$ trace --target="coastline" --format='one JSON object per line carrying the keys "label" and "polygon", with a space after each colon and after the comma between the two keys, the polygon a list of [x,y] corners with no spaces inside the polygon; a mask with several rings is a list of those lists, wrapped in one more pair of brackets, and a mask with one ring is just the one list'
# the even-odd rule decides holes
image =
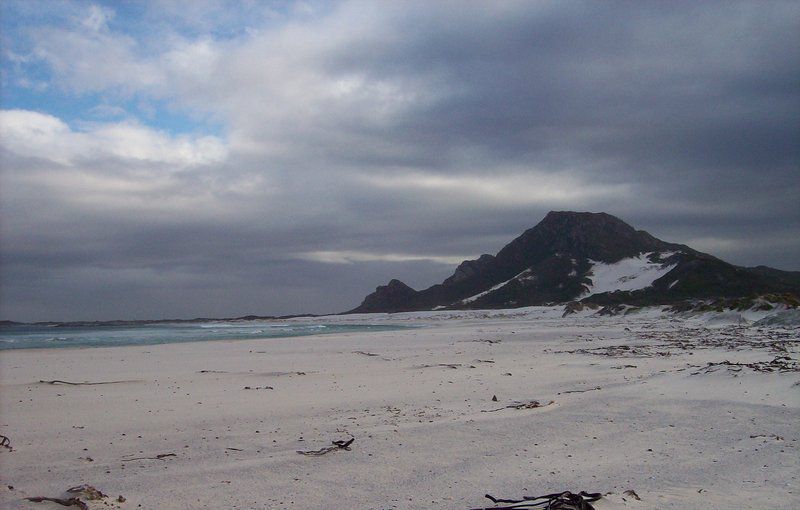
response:
{"label": "coastline", "polygon": [[[652,313],[617,318],[559,317],[551,308],[355,316],[340,316],[340,322],[404,322],[434,327],[256,340],[221,340],[140,346],[9,350],[0,351],[0,433],[11,438],[14,451],[0,451],[1,509],[59,508],[22,500],[27,496],[59,496],[67,488],[87,482],[111,496],[125,495],[118,508],[324,508],[471,508],[488,505],[482,494],[508,498],[568,490],[613,493],[596,504],[596,508],[758,508],[798,501],[797,423],[800,419],[799,373],[718,370],[691,375],[710,362],[766,362],[775,356],[769,349],[735,349],[704,345],[702,335],[723,340],[729,335],[758,338],[756,328],[704,330],[696,322]],[[337,451],[318,457],[298,455],[297,450],[315,450],[354,436],[351,451]],[[122,383],[84,386],[42,385],[39,380]],[[618,345],[640,346],[642,353],[603,354]],[[636,491],[642,501],[621,496],[628,488]],[[689,347],[662,347],[679,339]],[[535,399],[542,407],[524,407]]]}
{"label": "coastline", "polygon": [[190,329],[183,325],[164,324],[159,328],[149,324],[123,327],[105,326],[78,327],[60,331],[61,336],[53,336],[53,332],[33,325],[29,328],[0,329],[0,350],[94,348],[156,345],[178,343],[196,343],[208,341],[266,340],[273,338],[290,338],[352,332],[368,332],[407,328],[407,325],[362,323],[358,324],[323,321],[294,321],[290,323],[283,321],[278,324],[265,324],[257,322],[232,324],[228,323],[205,324],[201,323]]}

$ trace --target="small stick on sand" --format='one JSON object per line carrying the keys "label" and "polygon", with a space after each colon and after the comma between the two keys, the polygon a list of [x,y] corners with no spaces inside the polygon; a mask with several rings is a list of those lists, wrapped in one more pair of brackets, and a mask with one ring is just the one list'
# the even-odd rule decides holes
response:
{"label": "small stick on sand", "polygon": [[550,405],[554,403],[554,401],[551,401],[546,404],[543,404],[538,401],[534,400],[528,402],[511,404],[500,408],[488,410],[483,410],[480,412],[494,412],[501,411],[507,409],[515,409],[519,410],[524,409],[533,409],[543,407]]}
{"label": "small stick on sand", "polygon": [[560,394],[581,393],[592,391],[601,390],[602,388],[598,386],[598,387],[591,388],[583,390],[570,390],[557,393]]}
{"label": "small stick on sand", "polygon": [[766,435],[768,434],[760,434],[756,435],[750,435],[749,437],[752,439],[758,438],[762,438],[762,437],[766,439],[769,438],[773,438],[778,441],[783,441],[784,439],[783,437],[778,435],[772,434]]}
{"label": "small stick on sand", "polygon": [[342,450],[350,451],[350,445],[354,442],[355,438],[351,438],[350,440],[346,441],[342,440],[338,440],[332,441],[333,446],[327,447],[317,450],[302,451],[298,450],[297,453],[304,455],[311,456],[319,456],[324,455],[333,451]]}
{"label": "small stick on sand", "polygon": [[29,497],[24,499],[26,499],[30,501],[39,503],[47,501],[56,503],[63,506],[75,506],[83,510],[89,510],[88,506],[85,502],[78,498],[73,498],[65,499],[45,497]]}
{"label": "small stick on sand", "polygon": [[0,447],[3,447],[9,450],[9,451],[13,451],[13,449],[11,445],[11,441],[9,437],[2,435],[0,435]]}
{"label": "small stick on sand", "polygon": [[174,453],[167,453],[163,454],[159,454],[154,457],[138,457],[134,458],[122,459],[122,462],[125,462],[139,460],[162,460],[167,457],[174,457],[178,456]]}
{"label": "small stick on sand", "polygon": [[81,385],[92,385],[115,384],[120,383],[133,382],[134,381],[119,380],[121,381],[111,381],[89,382],[72,382],[61,380],[39,380],[39,383],[46,384],[54,385],[58,384],[65,385],[72,385],[76,386]]}
{"label": "small stick on sand", "polygon": [[[432,364],[418,365],[411,368],[417,369],[432,368],[440,367],[453,369],[457,369],[461,367],[465,367],[465,365],[458,363],[441,363],[434,365]],[[470,365],[470,368],[475,368],[474,366]]]}

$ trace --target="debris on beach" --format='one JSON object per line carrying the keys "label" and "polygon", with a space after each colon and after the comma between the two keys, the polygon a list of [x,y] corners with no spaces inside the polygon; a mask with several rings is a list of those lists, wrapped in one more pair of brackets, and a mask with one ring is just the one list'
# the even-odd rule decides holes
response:
{"label": "debris on beach", "polygon": [[633,498],[634,500],[641,501],[641,498],[634,490],[630,489],[623,492],[623,495],[626,496]]}
{"label": "debris on beach", "polygon": [[173,453],[162,453],[164,454],[159,454],[153,457],[140,457],[128,458],[122,459],[122,462],[126,462],[138,460],[162,460],[169,457],[177,457],[177,454]]}
{"label": "debris on beach", "polygon": [[723,369],[738,375],[745,367],[757,372],[777,372],[781,373],[788,372],[800,372],[800,364],[789,356],[778,356],[770,361],[747,363],[731,362],[727,360],[719,362],[708,362],[706,365],[690,375],[709,374]]}
{"label": "debris on beach", "polygon": [[63,506],[75,506],[83,510],[90,510],[87,504],[79,498],[74,497],[70,498],[62,498],[40,497],[28,497],[24,499],[26,499],[29,501],[38,503],[45,502],[51,502],[56,503]]}
{"label": "debris on beach", "polygon": [[475,340],[468,340],[458,341],[461,342],[484,343],[491,344],[497,344],[502,342],[502,340],[500,339],[477,339]]}
{"label": "debris on beach", "polygon": [[351,450],[350,446],[356,438],[352,437],[348,440],[336,440],[332,441],[332,446],[322,448],[318,450],[298,450],[297,453],[302,455],[313,456],[320,456],[335,451],[343,450],[347,451]]}
{"label": "debris on beach", "polygon": [[80,494],[88,500],[99,500],[109,497],[93,486],[86,484],[81,485],[69,488],[66,492],[72,494]]}
{"label": "debris on beach", "polygon": [[[531,401],[521,402],[518,401],[508,405],[499,408],[488,410],[483,410],[480,412],[494,412],[501,411],[507,409],[514,409],[518,410],[527,409],[534,409],[543,407],[548,406],[555,403],[552,400],[544,404],[536,400],[529,400]],[[494,398],[491,400],[496,401]]]}
{"label": "debris on beach", "polygon": [[599,500],[603,497],[601,493],[590,493],[582,491],[577,494],[567,491],[560,493],[556,493],[534,497],[524,497],[521,499],[504,499],[496,498],[488,494],[484,496],[498,506],[476,508],[471,510],[523,510],[530,509],[553,510],[595,510],[591,503]]}
{"label": "debris on beach", "polygon": [[258,386],[252,387],[250,386],[246,386],[242,389],[247,390],[259,390],[263,389],[268,390],[272,390],[275,388],[271,386]]}
{"label": "debris on beach", "polygon": [[390,358],[384,357],[379,354],[367,351],[357,350],[356,351],[352,351],[353,354],[356,354],[368,357],[372,357],[381,359],[383,361],[392,361],[392,359]]}
{"label": "debris on beach", "polygon": [[[90,508],[86,501],[102,501],[104,505],[108,506],[108,496],[98,489],[88,484],[81,485],[69,488],[65,492],[65,496],[60,498],[39,496],[35,497],[27,497],[26,500],[37,503],[46,502],[56,503],[62,506],[72,506],[77,507],[82,510],[89,510]],[[114,499],[112,503],[122,503],[127,500],[121,495]]]}
{"label": "debris on beach", "polygon": [[92,382],[73,382],[62,380],[39,380],[39,384],[60,385],[68,385],[72,386],[87,385],[96,385],[115,384],[133,382],[137,382],[130,380],[106,381]]}
{"label": "debris on beach", "polygon": [[0,447],[6,448],[9,451],[13,451],[10,438],[4,435],[0,435]]}
{"label": "debris on beach", "polygon": [[477,368],[473,365],[466,365],[459,363],[441,363],[437,364],[430,364],[418,365],[411,367],[415,369],[434,368],[440,367],[445,368],[455,369],[462,368]]}
{"label": "debris on beach", "polygon": [[679,328],[673,331],[663,331],[656,333],[642,332],[638,333],[636,343],[569,350],[544,351],[556,354],[578,354],[602,356],[616,358],[646,358],[656,356],[667,357],[673,355],[690,353],[696,350],[721,349],[729,351],[756,350],[765,350],[778,355],[784,355],[800,347],[800,338],[795,332],[778,331],[767,329],[756,329],[734,326],[720,329],[696,328]]}
{"label": "debris on beach", "polygon": [[769,439],[774,439],[777,441],[783,441],[784,439],[783,437],[775,434],[758,434],[748,436],[752,439],[762,438]]}
{"label": "debris on beach", "polygon": [[595,387],[589,388],[588,389],[576,390],[569,390],[557,393],[560,395],[561,394],[582,393],[593,391],[601,390],[602,388],[599,386]]}
{"label": "debris on beach", "polygon": [[614,346],[600,347],[587,349],[583,348],[572,350],[568,350],[552,351],[556,354],[580,354],[593,355],[622,358],[627,357],[649,357],[655,354],[665,355],[669,355],[668,351],[653,352],[651,345],[634,346],[624,345],[616,345]]}

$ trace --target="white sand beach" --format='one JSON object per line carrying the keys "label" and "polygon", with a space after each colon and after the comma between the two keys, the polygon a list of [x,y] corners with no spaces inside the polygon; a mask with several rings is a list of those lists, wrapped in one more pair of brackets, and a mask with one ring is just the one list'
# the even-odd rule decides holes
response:
{"label": "white sand beach", "polygon": [[[393,331],[260,340],[219,341],[131,347],[15,350],[0,352],[0,434],[10,437],[13,450],[0,449],[0,508],[45,510],[63,507],[51,502],[35,503],[23,499],[30,496],[63,497],[66,488],[88,483],[110,496],[88,504],[90,508],[200,509],[334,508],[463,509],[492,506],[485,493],[504,499],[580,490],[607,494],[595,508],[684,509],[752,509],[800,507],[800,372],[779,369],[798,365],[798,330],[717,324],[710,328],[706,318],[683,318],[652,311],[620,317],[561,316],[560,307],[483,312],[437,312],[319,318],[314,320],[417,325],[425,327]],[[320,456],[299,455],[354,437],[349,450],[338,449]],[[41,383],[50,380],[112,384],[73,385]],[[727,361],[746,365],[707,365]],[[632,489],[642,500],[622,493]]]}

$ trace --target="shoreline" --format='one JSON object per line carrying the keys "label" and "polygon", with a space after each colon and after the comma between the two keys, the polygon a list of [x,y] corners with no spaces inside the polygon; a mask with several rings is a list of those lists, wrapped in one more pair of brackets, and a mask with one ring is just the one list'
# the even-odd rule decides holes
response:
{"label": "shoreline", "polygon": [[[29,350],[93,349],[102,348],[139,347],[185,343],[198,343],[222,341],[229,341],[268,340],[280,338],[301,338],[315,336],[324,336],[350,332],[361,332],[366,333],[413,328],[426,327],[426,325],[417,325],[413,326],[387,323],[383,324],[358,324],[359,328],[351,330],[336,330],[328,331],[321,329],[311,332],[303,332],[296,334],[286,334],[271,336],[258,336],[261,332],[235,337],[212,337],[200,339],[187,339],[175,338],[164,341],[147,341],[140,343],[127,343],[100,345],[71,345],[64,343],[59,346],[35,347],[10,347],[0,348],[0,352],[8,351]],[[353,327],[354,325],[347,323],[342,324],[330,323],[326,323],[317,325],[325,327],[334,326]],[[315,323],[306,323],[301,326],[315,326]],[[256,328],[261,325],[252,325]]]}

